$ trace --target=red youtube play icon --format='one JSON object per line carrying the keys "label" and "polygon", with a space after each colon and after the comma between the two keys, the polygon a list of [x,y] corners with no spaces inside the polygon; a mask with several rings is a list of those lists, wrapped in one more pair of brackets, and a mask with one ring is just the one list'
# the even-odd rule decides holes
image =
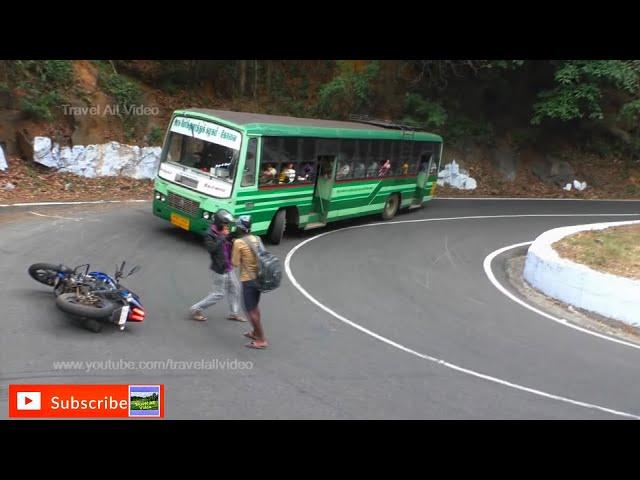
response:
{"label": "red youtube play icon", "polygon": [[17,410],[41,410],[41,392],[17,392]]}

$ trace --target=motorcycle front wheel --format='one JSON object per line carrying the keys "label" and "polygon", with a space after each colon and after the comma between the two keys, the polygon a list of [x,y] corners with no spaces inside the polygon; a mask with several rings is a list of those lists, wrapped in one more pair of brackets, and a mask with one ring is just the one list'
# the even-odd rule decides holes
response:
{"label": "motorcycle front wheel", "polygon": [[82,303],[76,293],[66,293],[59,295],[56,299],[56,305],[63,311],[70,314],[86,318],[97,319],[105,319],[109,318],[118,305],[106,299],[100,298],[98,303],[94,305],[89,305]]}

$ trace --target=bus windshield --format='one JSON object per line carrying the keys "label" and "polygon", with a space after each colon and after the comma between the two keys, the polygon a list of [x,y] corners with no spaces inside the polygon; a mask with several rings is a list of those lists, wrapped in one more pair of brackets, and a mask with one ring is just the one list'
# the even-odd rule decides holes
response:
{"label": "bus windshield", "polygon": [[187,171],[189,175],[176,175],[172,178],[167,179],[201,191],[198,187],[203,179],[223,182],[227,185],[219,185],[220,188],[214,189],[218,193],[206,192],[219,197],[221,192],[230,192],[237,168],[241,141],[241,136],[239,132],[210,122],[182,117],[176,117],[172,123],[166,145],[161,158],[160,173],[163,177],[172,173],[171,164],[185,167],[181,171]]}

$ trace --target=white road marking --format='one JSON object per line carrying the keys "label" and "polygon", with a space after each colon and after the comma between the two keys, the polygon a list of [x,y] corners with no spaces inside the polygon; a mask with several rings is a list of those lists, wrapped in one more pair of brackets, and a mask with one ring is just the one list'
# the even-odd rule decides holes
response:
{"label": "white road marking", "polygon": [[506,218],[529,217],[570,217],[593,216],[638,216],[638,214],[529,214],[527,215],[510,215],[476,216],[437,218],[394,221],[352,226],[326,232],[314,236],[294,246],[288,253],[285,259],[285,271],[294,287],[310,301],[317,306],[338,320],[384,343],[410,354],[460,372],[511,388],[547,398],[586,408],[592,409],[616,415],[640,420],[640,416],[633,414],[552,394],[511,382],[479,372],[456,365],[429,355],[420,353],[390,339],[374,332],[348,319],[317,300],[301,286],[292,273],[290,265],[291,259],[298,250],[309,242],[330,234],[346,230],[397,224],[470,219]]}
{"label": "white road marking", "polygon": [[0,207],[11,207],[34,206],[64,205],[72,205],[95,204],[118,203],[132,203],[149,202],[152,200],[100,200],[98,201],[85,201],[63,202],[41,202],[27,203],[5,204],[0,204]]}
{"label": "white road marking", "polygon": [[640,199],[589,199],[567,198],[541,198],[519,197],[511,198],[507,197],[439,197],[433,197],[437,200],[474,200],[489,201],[493,200],[504,201],[564,201],[587,202],[640,202]]}
{"label": "white road marking", "polygon": [[51,218],[62,219],[69,220],[80,221],[83,219],[82,218],[62,217],[64,216],[50,215],[42,214],[37,212],[31,211],[29,211],[29,213],[37,216]]}

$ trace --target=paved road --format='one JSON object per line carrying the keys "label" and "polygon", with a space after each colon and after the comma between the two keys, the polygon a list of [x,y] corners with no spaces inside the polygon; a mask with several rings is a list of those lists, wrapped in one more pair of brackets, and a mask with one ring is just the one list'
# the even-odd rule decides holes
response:
{"label": "paved road", "polygon": [[[97,206],[3,208],[0,212],[0,253],[2,260],[0,302],[3,312],[0,328],[0,412],[7,417],[7,383],[165,383],[167,418],[258,419],[607,419],[626,418],[606,410],[640,416],[640,351],[567,328],[523,308],[502,294],[488,281],[482,266],[486,255],[501,247],[531,240],[544,231],[559,226],[622,219],[614,214],[640,214],[640,203],[624,202],[435,200],[424,209],[400,214],[397,222],[353,229],[378,220],[370,218],[340,223],[330,228],[293,235],[271,249],[283,259],[297,244],[310,239],[290,256],[290,268],[297,284],[325,308],[313,304],[287,277],[279,291],[263,296],[262,313],[271,348],[263,352],[243,348],[246,325],[224,320],[226,305],[212,307],[206,324],[189,320],[185,309],[208,290],[208,258],[198,238],[172,227],[151,215],[149,204]],[[147,309],[147,321],[123,333],[109,328],[97,334],[78,328],[56,309],[50,292],[27,276],[26,267],[35,262],[92,263],[96,268],[111,271],[121,258],[144,267],[126,283],[141,295]],[[182,361],[252,362],[252,369],[159,369],[59,370],[54,361],[105,362]],[[503,279],[499,257],[493,265],[496,276]]]}

